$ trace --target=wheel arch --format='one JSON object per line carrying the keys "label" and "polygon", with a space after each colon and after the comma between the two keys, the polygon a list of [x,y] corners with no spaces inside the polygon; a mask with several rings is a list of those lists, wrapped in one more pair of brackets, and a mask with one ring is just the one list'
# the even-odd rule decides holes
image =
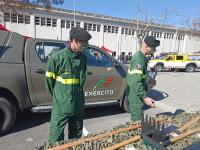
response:
{"label": "wheel arch", "polygon": [[185,66],[187,67],[191,65],[192,65],[197,68],[197,64],[193,62],[189,63]]}
{"label": "wheel arch", "polygon": [[155,66],[158,65],[162,65],[164,68],[164,63],[160,62],[159,62],[155,64]]}
{"label": "wheel arch", "polygon": [[14,94],[9,90],[5,88],[0,87],[0,96],[4,97],[10,100],[10,102],[14,104],[15,105],[17,110],[21,109],[20,108],[19,102],[18,101]]}
{"label": "wheel arch", "polygon": [[123,104],[126,97],[126,89],[125,89],[122,97],[119,102],[120,107],[123,107]]}

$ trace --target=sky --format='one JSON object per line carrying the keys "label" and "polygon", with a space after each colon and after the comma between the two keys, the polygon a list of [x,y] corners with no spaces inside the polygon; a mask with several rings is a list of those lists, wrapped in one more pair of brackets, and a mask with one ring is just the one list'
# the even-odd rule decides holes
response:
{"label": "sky", "polygon": [[[103,15],[116,17],[130,19],[134,19],[138,18],[139,20],[148,21],[152,19],[159,23],[161,21],[162,24],[167,24],[177,26],[181,26],[183,22],[186,18],[197,18],[200,14],[200,0],[63,0],[66,2],[62,5],[56,6],[61,8],[73,10],[74,8],[74,1],[75,3],[75,10],[85,12],[99,14]],[[138,7],[143,11],[140,12],[138,11]],[[165,19],[160,19],[164,17],[162,16],[165,16]],[[164,14],[168,14],[166,15],[162,15]],[[147,17],[148,19],[145,18]]]}

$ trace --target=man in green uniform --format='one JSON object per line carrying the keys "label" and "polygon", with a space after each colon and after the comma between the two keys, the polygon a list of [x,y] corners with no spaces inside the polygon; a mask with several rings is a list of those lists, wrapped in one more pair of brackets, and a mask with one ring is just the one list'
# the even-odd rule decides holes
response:
{"label": "man in green uniform", "polygon": [[64,140],[64,128],[68,122],[68,135],[69,139],[80,138],[82,135],[83,124],[84,106],[85,101],[84,96],[83,86],[86,79],[86,57],[80,52],[88,47],[88,42],[91,38],[90,34],[82,28],[76,27],[71,29],[70,34],[70,40],[68,44],[68,47],[52,55],[47,65],[45,85],[47,90],[53,97],[52,109],[50,125],[49,143],[53,143]]}
{"label": "man in green uniform", "polygon": [[131,60],[131,62],[128,70],[127,81],[127,94],[130,108],[131,114],[131,118],[134,122],[135,121],[141,120],[143,113],[143,108],[144,104],[148,105],[152,107],[154,106],[154,102],[152,98],[147,97],[147,86],[146,82],[147,70],[147,62],[145,58],[145,55],[150,54],[155,52],[156,48],[156,47],[160,45],[160,41],[155,39],[153,36],[148,36],[146,37],[145,37],[141,47],[139,51],[134,54]]}

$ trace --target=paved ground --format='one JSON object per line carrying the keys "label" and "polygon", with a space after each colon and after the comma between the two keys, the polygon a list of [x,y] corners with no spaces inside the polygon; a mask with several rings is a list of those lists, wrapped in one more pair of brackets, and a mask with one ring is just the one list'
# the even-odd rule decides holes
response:
{"label": "paved ground", "polygon": [[[145,110],[145,113],[153,115],[160,113],[169,113],[177,111],[183,111],[194,112],[200,109],[200,95],[199,91],[200,79],[200,72],[192,73],[176,72],[178,73],[170,72],[164,72],[157,75],[157,84],[155,88],[150,92],[150,96],[155,98],[155,100],[159,102],[155,104],[160,107]],[[7,135],[0,137],[0,150],[32,150],[35,146],[42,145],[47,139],[50,116],[50,113],[44,114],[33,114],[29,112],[25,112],[19,115],[17,121],[13,130]],[[126,122],[130,120],[130,114],[122,112],[117,106],[109,106],[107,107],[86,109],[86,113],[84,123],[84,125],[90,133],[97,133],[102,131],[111,129],[115,126]]]}
{"label": "paved ground", "polygon": [[200,110],[200,86],[199,88],[200,82],[200,72],[191,73],[177,72],[163,72],[158,74],[156,78],[157,82],[157,84],[155,88],[151,91],[150,95],[155,98],[155,100],[159,101],[172,107],[176,110],[179,111],[183,110],[189,112],[194,112]]}

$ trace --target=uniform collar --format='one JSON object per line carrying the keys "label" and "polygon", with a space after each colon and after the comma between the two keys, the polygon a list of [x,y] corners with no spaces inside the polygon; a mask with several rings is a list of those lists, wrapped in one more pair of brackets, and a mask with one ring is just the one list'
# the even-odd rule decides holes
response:
{"label": "uniform collar", "polygon": [[139,54],[143,56],[144,58],[145,56],[145,54],[140,50],[139,49]]}
{"label": "uniform collar", "polygon": [[66,51],[69,55],[70,57],[74,59],[74,58],[79,56],[80,54],[72,52],[73,51],[69,48],[67,48]]}

